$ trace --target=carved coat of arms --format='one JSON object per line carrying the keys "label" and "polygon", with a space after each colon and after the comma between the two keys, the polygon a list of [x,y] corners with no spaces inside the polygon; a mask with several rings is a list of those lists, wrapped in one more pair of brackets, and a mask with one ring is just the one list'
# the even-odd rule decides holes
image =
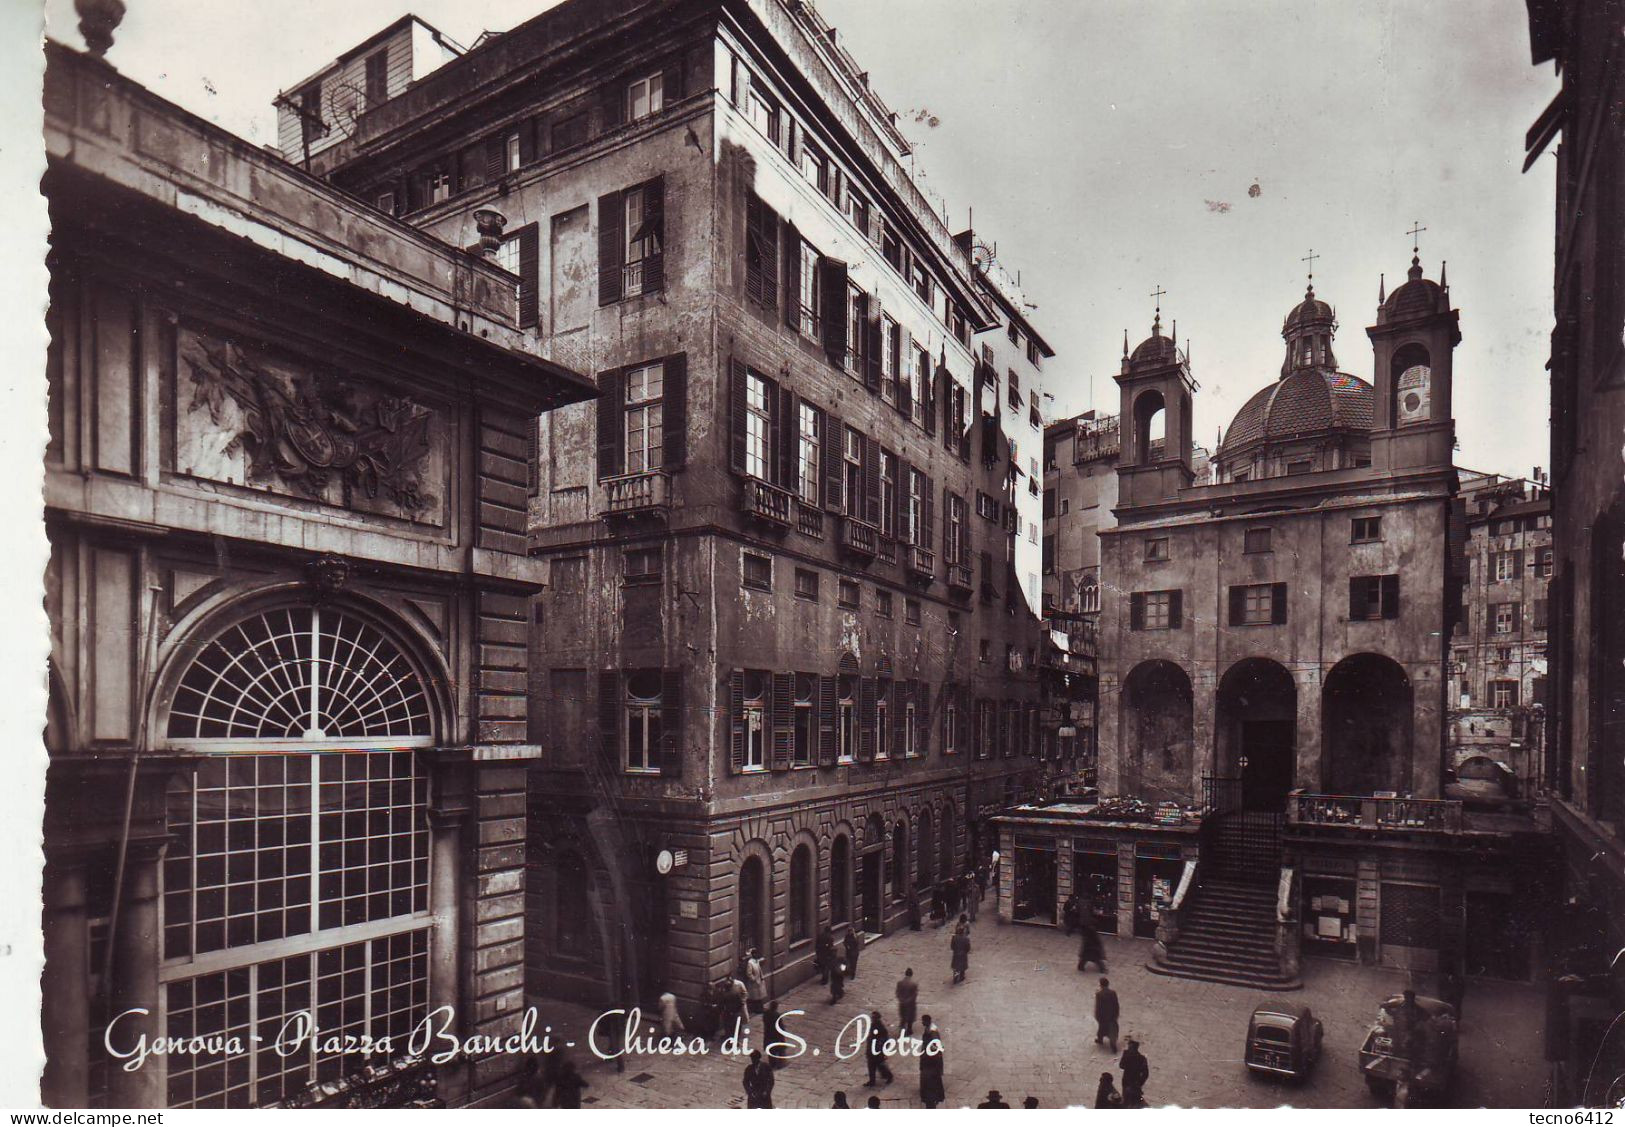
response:
{"label": "carved coat of arms", "polygon": [[206,409],[213,424],[222,426],[222,408],[228,399],[237,405],[240,420],[223,451],[229,454],[244,451],[250,483],[278,480],[298,493],[319,500],[331,500],[330,484],[340,482],[345,505],[358,489],[370,499],[382,495],[408,514],[417,514],[436,502],[424,489],[424,476],[431,449],[431,411],[407,398],[363,390],[337,374],[289,373],[269,368],[235,343],[195,338],[182,353],[193,382],[192,410]]}

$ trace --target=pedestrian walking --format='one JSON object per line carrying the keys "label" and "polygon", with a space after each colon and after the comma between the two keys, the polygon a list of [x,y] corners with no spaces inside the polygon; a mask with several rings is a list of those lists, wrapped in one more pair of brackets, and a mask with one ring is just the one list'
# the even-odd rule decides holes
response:
{"label": "pedestrian walking", "polygon": [[835,944],[830,928],[826,926],[819,931],[815,946],[815,964],[820,974],[820,984],[827,985],[829,981],[830,967],[835,957]]}
{"label": "pedestrian walking", "polygon": [[963,901],[965,909],[964,913],[970,922],[974,922],[977,918],[980,898],[974,877],[967,872],[958,882],[962,892],[960,899]]}
{"label": "pedestrian walking", "polygon": [[911,931],[921,931],[922,915],[919,897],[917,890],[911,893],[908,904],[908,925]]}
{"label": "pedestrian walking", "polygon": [[1099,933],[1090,922],[1085,921],[1082,925],[1082,934],[1077,969],[1082,973],[1090,963],[1095,963],[1102,974],[1106,972],[1103,943]]}
{"label": "pedestrian walking", "polygon": [[968,965],[971,946],[967,923],[962,917],[960,926],[956,929],[951,941],[951,967],[955,984],[965,981]]}
{"label": "pedestrian walking", "polygon": [[763,1061],[763,1053],[759,1050],[752,1050],[750,1054],[750,1063],[743,1072],[743,1083],[747,1109],[771,1109],[773,1105],[771,1096],[775,1081],[772,1068]]}
{"label": "pedestrian walking", "polygon": [[1114,1054],[1117,1050],[1118,1030],[1120,1007],[1116,992],[1112,990],[1107,977],[1101,977],[1095,998],[1095,1017],[1097,1024],[1096,1044],[1101,1044],[1103,1040],[1110,1042],[1110,1049]]}
{"label": "pedestrian walking", "polygon": [[846,1092],[842,1089],[834,1093],[833,1101],[831,1105],[832,1109],[850,1109]]}
{"label": "pedestrian walking", "polygon": [[944,1082],[945,1062],[941,1038],[930,1025],[930,1016],[926,1015],[922,1031],[923,1047],[920,1063],[920,1098],[927,1108],[934,1108],[945,1100],[945,1087]]}
{"label": "pedestrian walking", "polygon": [[846,959],[846,976],[854,981],[857,976],[858,962],[862,946],[855,927],[849,927],[843,942]]}
{"label": "pedestrian walking", "polygon": [[1112,1074],[1108,1071],[1101,1074],[1097,1089],[1095,1108],[1099,1109],[1112,1108],[1118,1108],[1122,1106],[1122,1098],[1116,1090]]}
{"label": "pedestrian walking", "polygon": [[890,1037],[889,1032],[884,1025],[880,1011],[871,1011],[866,1051],[866,1061],[869,1077],[865,1086],[875,1087],[877,1074],[884,1078],[884,1083],[889,1085],[894,1079],[887,1060],[886,1044]]}
{"label": "pedestrian walking", "polygon": [[978,1109],[1009,1109],[1010,1105],[1004,1101],[1000,1092],[996,1089],[990,1089],[986,1099],[978,1105]]}
{"label": "pedestrian walking", "polygon": [[984,863],[975,869],[975,873],[978,901],[985,895],[986,889],[989,882],[989,873],[987,865]]}
{"label": "pedestrian walking", "polygon": [[659,1005],[663,1036],[670,1037],[677,1033],[687,1031],[678,1012],[676,996],[672,992],[668,991],[661,994],[659,998]]}
{"label": "pedestrian walking", "polygon": [[903,1034],[911,1036],[916,1018],[918,991],[918,984],[913,977],[913,970],[909,967],[896,985],[895,992],[898,1004],[900,1030]]}
{"label": "pedestrian walking", "polygon": [[744,966],[749,1008],[751,1012],[760,1012],[766,999],[765,978],[762,963],[756,948],[752,947],[747,954]]}
{"label": "pedestrian walking", "polygon": [[554,1106],[563,1109],[579,1109],[581,1105],[581,1090],[591,1085],[580,1074],[573,1060],[566,1057],[561,1061],[559,1074],[554,1086]]}
{"label": "pedestrian walking", "polygon": [[729,1001],[728,1020],[724,1023],[733,1025],[732,1033],[742,1032],[748,1037],[750,1026],[750,1015],[748,999],[748,989],[743,981],[736,977],[729,981],[727,988]]}
{"label": "pedestrian walking", "polygon": [[782,1031],[780,1023],[781,1015],[781,1008],[777,999],[768,999],[762,1010],[764,1028],[763,1035],[765,1053],[771,1067],[778,1070],[788,1063],[791,1046]]}
{"label": "pedestrian walking", "polygon": [[829,1004],[834,1005],[844,997],[845,965],[839,956],[832,956],[830,967],[830,976],[829,980],[830,992]]}
{"label": "pedestrian walking", "polygon": [[1066,935],[1070,936],[1083,922],[1080,915],[1080,905],[1078,893],[1072,892],[1064,903],[1062,915]]}
{"label": "pedestrian walking", "polygon": [[1138,1041],[1130,1037],[1120,1061],[1122,1073],[1122,1098],[1124,1106],[1133,1108],[1144,1107],[1143,1091],[1150,1071],[1147,1059],[1140,1051]]}

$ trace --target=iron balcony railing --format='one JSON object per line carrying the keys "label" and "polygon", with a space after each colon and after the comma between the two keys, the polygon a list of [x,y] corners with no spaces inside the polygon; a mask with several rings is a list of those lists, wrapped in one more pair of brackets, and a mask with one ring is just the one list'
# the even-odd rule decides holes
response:
{"label": "iron balcony railing", "polygon": [[1287,821],[1293,825],[1346,826],[1372,829],[1460,832],[1463,822],[1463,804],[1453,800],[1315,794],[1298,792],[1288,796]]}
{"label": "iron balcony railing", "polygon": [[797,497],[795,504],[796,527],[804,534],[817,539],[824,539],[824,515],[821,509]]}
{"label": "iron balcony railing", "polygon": [[654,470],[611,478],[604,481],[605,505],[601,515],[610,516],[628,515],[666,509],[670,505],[669,478],[664,471]]}
{"label": "iron balcony railing", "polygon": [[792,526],[792,496],[789,492],[755,478],[745,480],[742,505],[744,512],[759,519],[786,527]]}

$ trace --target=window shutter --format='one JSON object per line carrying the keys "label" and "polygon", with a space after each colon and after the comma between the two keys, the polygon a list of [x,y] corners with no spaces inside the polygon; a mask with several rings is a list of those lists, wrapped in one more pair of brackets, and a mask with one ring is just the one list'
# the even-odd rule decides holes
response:
{"label": "window shutter", "polygon": [[786,115],[785,126],[785,151],[791,167],[799,167],[799,159],[802,140],[799,127],[795,119]]}
{"label": "window shutter", "polygon": [[818,737],[818,761],[821,766],[834,766],[837,755],[837,728],[838,716],[837,693],[837,677],[824,675],[819,677],[818,692],[818,716],[819,720]]}
{"label": "window shutter", "polygon": [[1512,552],[1513,563],[1512,572],[1512,579],[1516,581],[1521,579],[1523,575],[1524,561],[1524,551],[1521,549],[1517,549]]}
{"label": "window shutter", "polygon": [[800,322],[800,296],[801,238],[794,224],[786,220],[783,225],[784,319],[789,327],[798,329]]}
{"label": "window shutter", "polygon": [[1349,621],[1357,621],[1363,618],[1365,614],[1364,592],[1363,581],[1361,577],[1351,577],[1349,581],[1349,596],[1348,617]]}
{"label": "window shutter", "polygon": [[618,772],[622,768],[619,741],[623,709],[620,674],[617,670],[601,670],[599,676],[598,707],[598,723],[600,739],[600,749],[605,765],[609,770]]}
{"label": "window shutter", "polygon": [[861,678],[860,683],[860,739],[859,758],[865,762],[872,761],[875,749],[876,725],[876,682],[869,678]]}
{"label": "window shutter", "polygon": [[843,497],[844,481],[844,423],[832,413],[823,412],[822,444],[821,455],[825,477],[824,488],[824,505],[832,511],[842,511],[847,508]]}
{"label": "window shutter", "polygon": [[682,759],[685,712],[683,706],[683,674],[681,670],[662,670],[660,768],[661,774],[666,777],[680,777],[682,773]]}
{"label": "window shutter", "polygon": [[620,126],[624,120],[627,98],[627,83],[623,80],[618,80],[601,90],[600,95],[602,131],[607,132]]}
{"label": "window shutter", "polygon": [[844,368],[848,344],[846,306],[848,279],[847,263],[823,256],[819,264],[820,303],[822,318],[822,335],[824,348],[831,363],[839,368]]}
{"label": "window shutter", "polygon": [[663,106],[667,107],[684,96],[684,81],[683,58],[679,55],[668,63],[663,73],[662,82],[663,87],[662,92]]}
{"label": "window shutter", "polygon": [[517,232],[519,255],[518,267],[520,279],[518,290],[518,324],[522,329],[537,326],[539,319],[539,237],[537,224],[531,224]]}
{"label": "window shutter", "polygon": [[599,373],[598,380],[600,394],[597,401],[598,457],[597,471],[599,480],[621,475],[624,465],[624,403],[623,370],[612,369]]}
{"label": "window shutter", "polygon": [[791,767],[793,736],[793,702],[795,686],[795,674],[781,672],[772,675],[772,700],[770,705],[772,728],[771,770],[786,771]]}
{"label": "window shutter", "polygon": [[540,485],[540,439],[539,430],[542,421],[538,418],[527,419],[527,496],[534,497],[538,496]]}
{"label": "window shutter", "polygon": [[950,555],[950,530],[952,526],[952,496],[946,484],[942,490],[942,501],[944,517],[942,547],[942,557],[944,564],[951,564],[957,562]]}
{"label": "window shutter", "polygon": [[779,422],[779,486],[799,495],[798,466],[799,421],[795,394],[789,387],[781,387],[778,412]]}
{"label": "window shutter", "polygon": [[1522,628],[1522,605],[1518,603],[1511,604],[1512,614],[1512,632],[1515,634],[1520,633]]}
{"label": "window shutter", "polygon": [[933,727],[931,717],[931,695],[928,685],[916,681],[911,683],[911,694],[915,702],[916,712],[916,752],[923,757],[930,754],[930,739]]}
{"label": "window shutter", "polygon": [[776,307],[778,300],[780,223],[776,213],[752,193],[747,203],[747,241],[749,245],[747,256],[747,297],[770,307]]}
{"label": "window shutter", "polygon": [[899,345],[894,370],[894,405],[899,414],[907,417],[911,414],[913,394],[911,376],[914,366],[914,359],[911,334],[900,326],[898,335]]}
{"label": "window shutter", "polygon": [[729,416],[730,468],[736,472],[745,472],[747,462],[746,455],[746,426],[747,404],[746,392],[747,374],[745,364],[734,358],[730,363]]}
{"label": "window shutter", "polygon": [[494,181],[500,178],[504,172],[505,162],[505,153],[504,134],[500,133],[486,138],[484,159],[485,167],[485,176],[487,181]]}
{"label": "window shutter", "polygon": [[927,435],[935,437],[937,429],[937,409],[939,401],[946,400],[942,390],[943,382],[946,377],[945,370],[938,368],[929,372],[925,384],[926,400],[924,410],[924,424]]}
{"label": "window shutter", "polygon": [[890,719],[892,728],[890,739],[891,754],[897,758],[901,758],[906,747],[907,717],[907,706],[909,699],[909,687],[907,681],[893,681],[891,696],[892,698]]}
{"label": "window shutter", "polygon": [[664,202],[663,177],[657,177],[642,185],[645,225],[652,231],[657,249],[655,253],[643,259],[642,274],[643,293],[658,292],[664,289],[664,261],[666,250],[666,233],[664,227]]}
{"label": "window shutter", "polygon": [[863,373],[865,386],[872,394],[880,391],[882,336],[880,302],[873,295],[863,295],[863,330],[866,337],[863,347]]}
{"label": "window shutter", "polygon": [[686,352],[665,358],[663,362],[662,435],[662,461],[664,469],[673,470],[682,468],[686,462],[687,444],[687,385]]}
{"label": "window shutter", "polygon": [[921,546],[929,549],[934,539],[934,511],[935,501],[933,480],[926,475],[923,479],[922,502],[922,516],[920,542]]}
{"label": "window shutter", "polygon": [[862,435],[860,462],[864,494],[861,516],[868,523],[878,528],[881,521],[881,484],[879,466],[880,449],[877,442]]}
{"label": "window shutter", "polygon": [[1144,629],[1144,593],[1135,592],[1130,595],[1130,629],[1136,631]]}
{"label": "window shutter", "polygon": [[1271,588],[1271,624],[1285,624],[1287,620],[1287,583],[1274,583]]}
{"label": "window shutter", "polygon": [[1399,615],[1399,576],[1395,574],[1381,577],[1381,611],[1383,619],[1397,619]]}
{"label": "window shutter", "polygon": [[895,525],[893,533],[899,543],[913,543],[909,536],[910,505],[911,497],[910,464],[900,456],[896,460],[893,511],[895,515]]}
{"label": "window shutter", "polygon": [[736,773],[743,770],[745,761],[745,749],[743,681],[743,671],[735,669],[729,674],[729,705],[730,757],[731,769]]}
{"label": "window shutter", "polygon": [[520,152],[519,157],[521,165],[528,165],[536,160],[539,147],[538,140],[538,132],[542,128],[540,119],[532,118],[521,122],[519,126],[519,138]]}
{"label": "window shutter", "polygon": [[623,192],[613,192],[598,198],[599,247],[599,305],[606,305],[621,300],[624,291],[623,280],[625,246],[625,222]]}
{"label": "window shutter", "polygon": [[1169,623],[1170,629],[1182,629],[1182,590],[1174,590],[1169,593]]}

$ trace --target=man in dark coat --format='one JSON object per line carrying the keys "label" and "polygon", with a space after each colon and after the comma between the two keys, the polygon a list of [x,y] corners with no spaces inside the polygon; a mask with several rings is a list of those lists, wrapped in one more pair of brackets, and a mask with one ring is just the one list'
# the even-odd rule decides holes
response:
{"label": "man in dark coat", "polygon": [[912,1036],[917,1010],[918,984],[913,977],[912,969],[908,968],[896,985],[895,992],[898,1004],[900,1027],[900,1032],[906,1035]]}
{"label": "man in dark coat", "polygon": [[865,1086],[875,1086],[877,1075],[882,1076],[886,1084],[892,1083],[894,1078],[888,1064],[885,1045],[891,1035],[884,1025],[880,1011],[871,1011],[869,1031],[866,1048],[866,1061],[869,1077]]}
{"label": "man in dark coat", "polygon": [[820,973],[820,984],[828,984],[830,975],[830,968],[835,956],[835,943],[830,929],[826,926],[819,931],[815,946],[815,964]]}
{"label": "man in dark coat", "polygon": [[1097,1046],[1104,1040],[1109,1042],[1111,1052],[1117,1052],[1118,1026],[1120,1014],[1119,1000],[1115,992],[1111,989],[1107,978],[1101,976],[1095,999],[1095,1018],[1097,1022]]}
{"label": "man in dark coat", "polygon": [[953,983],[965,982],[971,945],[967,926],[957,927],[951,941],[951,966],[953,973]]}
{"label": "man in dark coat", "polygon": [[1096,964],[1103,974],[1105,970],[1103,942],[1098,932],[1090,922],[1084,921],[1082,925],[1082,935],[1077,970],[1083,972],[1091,961]]}
{"label": "man in dark coat", "polygon": [[1078,894],[1074,892],[1068,896],[1063,907],[1063,922],[1066,935],[1070,936],[1079,926],[1082,921],[1080,915],[1080,903]]}
{"label": "man in dark coat", "polygon": [[921,931],[922,921],[922,914],[919,896],[917,890],[910,895],[908,906],[908,924],[911,931]]}
{"label": "man in dark coat", "polygon": [[977,1105],[979,1109],[1009,1109],[1010,1105],[1003,1100],[1000,1092],[995,1088],[988,1092],[987,1098],[981,1103]]}
{"label": "man in dark coat", "polygon": [[763,1061],[763,1053],[759,1050],[752,1050],[750,1054],[750,1063],[744,1071],[743,1082],[747,1109],[772,1109],[771,1095],[775,1082],[772,1068]]}
{"label": "man in dark coat", "polygon": [[1130,1037],[1120,1061],[1122,1073],[1122,1089],[1124,1106],[1133,1108],[1144,1106],[1143,1090],[1150,1071],[1147,1059],[1140,1051],[1138,1041]]}
{"label": "man in dark coat", "polygon": [[930,1027],[922,1031],[924,1050],[920,1058],[920,1098],[927,1108],[934,1108],[945,1100],[944,1070],[945,1064],[941,1039]]}
{"label": "man in dark coat", "polygon": [[849,927],[843,942],[846,959],[846,973],[847,977],[855,980],[858,967],[858,961],[862,946],[855,927]]}

